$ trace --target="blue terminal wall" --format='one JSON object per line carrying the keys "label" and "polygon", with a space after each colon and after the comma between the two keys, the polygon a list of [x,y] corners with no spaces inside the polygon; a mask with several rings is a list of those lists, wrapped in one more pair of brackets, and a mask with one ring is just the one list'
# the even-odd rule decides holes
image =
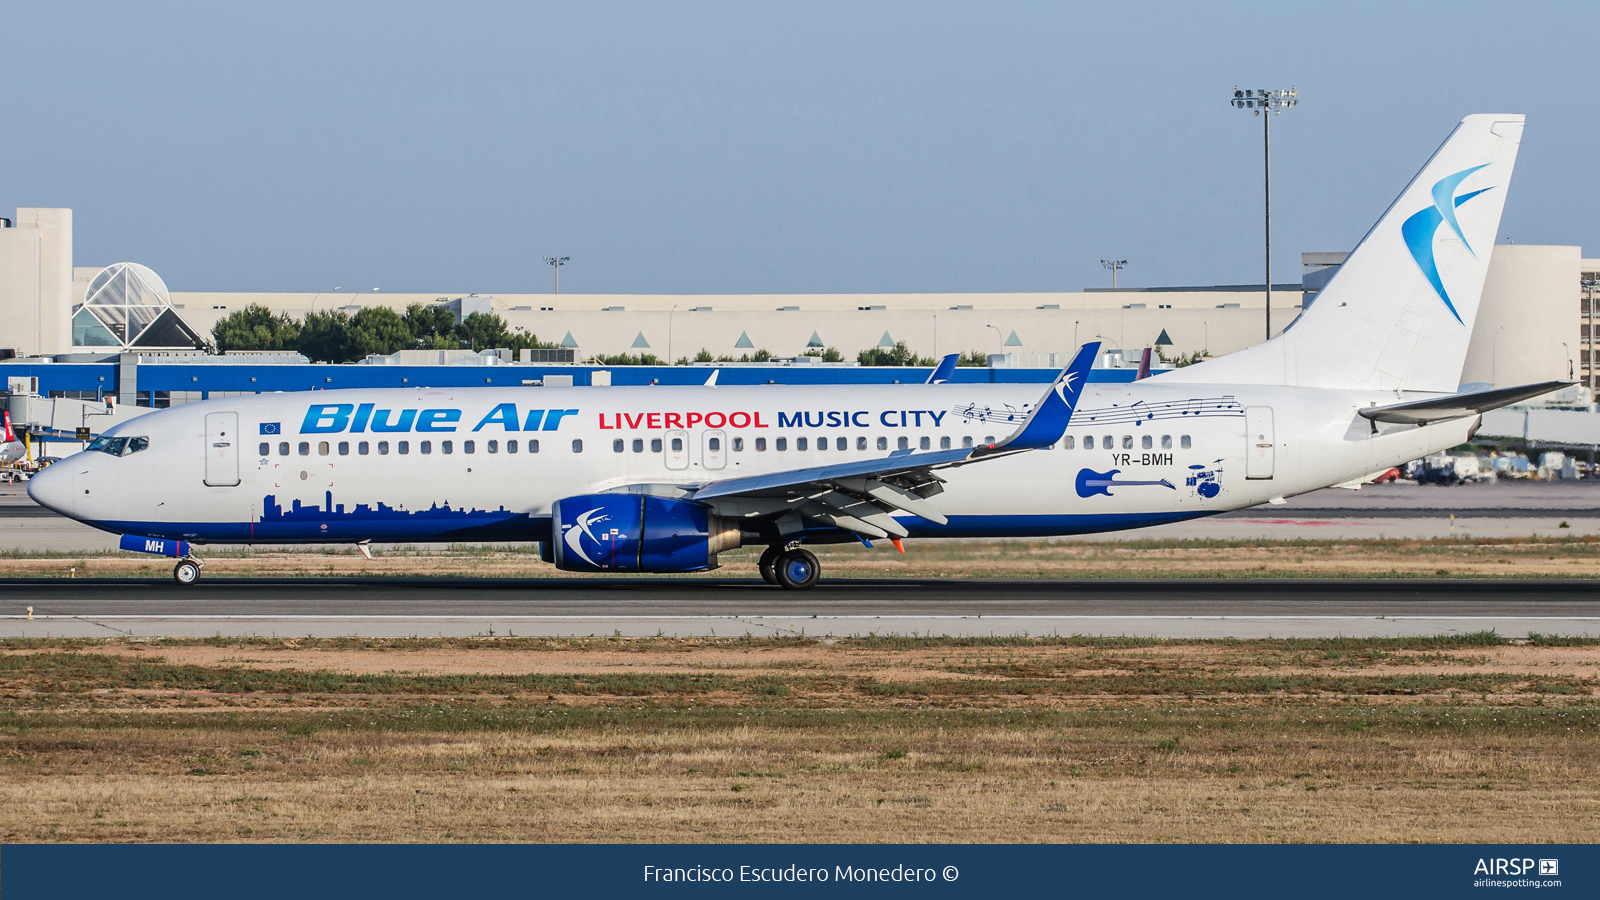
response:
{"label": "blue terminal wall", "polygon": [[[810,385],[922,383],[930,372],[929,368],[728,365],[724,366],[554,366],[536,365],[466,366],[275,365],[243,366],[158,364],[139,366],[135,377],[141,405],[151,405],[154,392],[284,392],[346,388],[520,386],[527,380],[542,380],[545,375],[571,375],[575,385],[589,385],[594,370],[610,371],[613,386],[660,384],[667,385],[702,385],[714,369],[720,369],[719,385],[789,384]],[[20,377],[37,376],[41,397],[57,392],[119,393],[118,366],[114,363],[0,364],[0,375]],[[1052,369],[997,369],[973,367],[956,369],[952,381],[959,383],[1049,383],[1058,372]],[[1133,381],[1134,369],[1096,369],[1090,371],[1089,382],[1116,383]]]}

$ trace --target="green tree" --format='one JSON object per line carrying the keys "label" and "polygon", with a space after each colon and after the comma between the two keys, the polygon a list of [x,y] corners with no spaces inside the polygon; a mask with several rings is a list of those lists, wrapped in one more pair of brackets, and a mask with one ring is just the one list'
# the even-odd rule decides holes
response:
{"label": "green tree", "polygon": [[844,358],[841,352],[835,347],[831,346],[821,350],[814,348],[806,351],[804,355],[811,357],[820,357],[821,361],[826,362],[842,362]]}
{"label": "green tree", "polygon": [[455,336],[462,346],[477,351],[496,348],[505,348],[511,346],[512,336],[504,321],[497,314],[492,313],[472,313],[455,327]]}
{"label": "green tree", "polygon": [[610,366],[627,366],[646,365],[655,366],[666,365],[665,361],[650,353],[642,353],[636,356],[631,356],[625,353],[610,356],[604,355],[597,355],[593,358],[596,364]]}
{"label": "green tree", "polygon": [[261,304],[251,304],[244,309],[230,313],[213,326],[212,333],[218,352],[225,352],[232,350],[285,351],[296,349],[300,328],[299,323],[285,313],[274,314],[271,310]]}
{"label": "green tree", "polygon": [[355,359],[351,343],[351,321],[349,315],[342,310],[314,311],[307,314],[301,326],[295,348],[314,361],[325,362],[345,362]]}
{"label": "green tree", "polygon": [[988,362],[987,354],[983,351],[979,350],[972,350],[967,353],[962,355],[957,362],[957,367],[988,367]]}
{"label": "green tree", "polygon": [[858,363],[863,366],[899,366],[910,367],[933,366],[937,364],[937,360],[931,357],[920,357],[913,351],[909,349],[904,341],[899,341],[891,348],[874,348],[861,351],[858,355]]}
{"label": "green tree", "polygon": [[362,308],[350,319],[348,337],[350,353],[357,359],[373,354],[387,355],[403,349],[409,349],[416,344],[403,318],[390,308],[378,306]]}
{"label": "green tree", "polygon": [[713,362],[718,360],[706,349],[702,348],[696,355],[693,360],[695,362]]}
{"label": "green tree", "polygon": [[456,349],[461,345],[454,335],[456,325],[454,312],[445,305],[414,303],[407,307],[403,319],[406,327],[413,339],[415,346],[421,349]]}

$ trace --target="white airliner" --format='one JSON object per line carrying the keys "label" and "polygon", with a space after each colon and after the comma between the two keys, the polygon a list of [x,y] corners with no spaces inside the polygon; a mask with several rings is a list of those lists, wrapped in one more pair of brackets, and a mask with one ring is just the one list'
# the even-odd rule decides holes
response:
{"label": "white airliner", "polygon": [[24,458],[26,451],[26,445],[18,439],[13,429],[9,411],[0,411],[0,421],[3,421],[3,435],[0,435],[0,462],[12,462]]}
{"label": "white airliner", "polygon": [[199,578],[195,544],[372,542],[535,541],[559,569],[586,572],[690,572],[716,567],[719,552],[744,545],[765,545],[759,568],[765,580],[793,590],[813,586],[820,567],[805,545],[907,538],[1071,535],[1179,522],[1364,478],[1471,438],[1482,412],[1561,387],[1557,382],[1460,395],[1460,375],[1523,128],[1521,115],[1472,115],[1461,122],[1301,317],[1279,336],[1242,352],[1128,384],[1085,384],[1098,345],[1085,345],[1047,391],[1025,385],[931,383],[912,386],[701,386],[378,389],[231,397],[155,412],[110,428],[89,447],[32,479],[28,494],[44,506],[122,537],[125,549],[176,556],[180,584]]}

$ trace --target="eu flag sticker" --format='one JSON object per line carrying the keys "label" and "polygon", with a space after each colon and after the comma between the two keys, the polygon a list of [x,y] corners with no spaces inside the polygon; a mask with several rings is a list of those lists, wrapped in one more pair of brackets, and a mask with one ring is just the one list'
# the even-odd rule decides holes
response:
{"label": "eu flag sticker", "polygon": [[276,435],[281,433],[280,423],[276,422],[268,423],[264,422],[260,424],[260,434],[265,435]]}

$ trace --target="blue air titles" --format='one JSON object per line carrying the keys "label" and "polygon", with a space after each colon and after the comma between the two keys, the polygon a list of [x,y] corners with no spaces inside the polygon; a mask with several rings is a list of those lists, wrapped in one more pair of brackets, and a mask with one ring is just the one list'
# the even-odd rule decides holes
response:
{"label": "blue air titles", "polygon": [[[462,410],[450,408],[403,409],[377,409],[374,403],[346,404],[313,404],[308,409],[300,429],[301,434],[363,433],[420,432],[456,432],[462,419]],[[579,413],[576,409],[555,410],[533,409],[523,417],[514,403],[502,403],[495,407],[471,429],[476,432],[490,426],[496,426],[507,432],[557,431],[563,418]]]}

